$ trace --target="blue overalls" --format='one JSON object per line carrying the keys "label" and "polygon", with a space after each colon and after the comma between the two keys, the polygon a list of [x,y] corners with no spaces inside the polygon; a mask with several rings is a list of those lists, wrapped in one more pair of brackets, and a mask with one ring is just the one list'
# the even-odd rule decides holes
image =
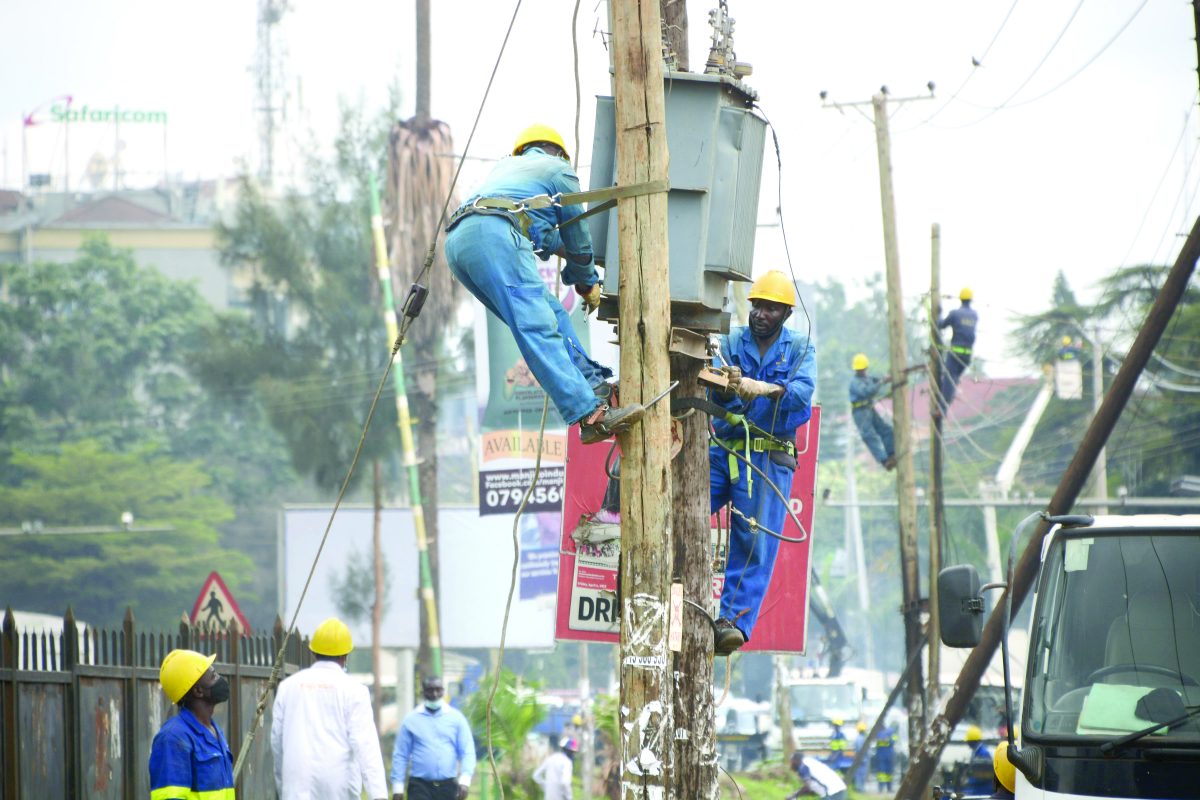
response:
{"label": "blue overalls", "polygon": [[[761,397],[748,402],[735,396],[726,400],[710,391],[710,399],[783,440],[794,441],[797,428],[809,420],[816,376],[815,350],[805,337],[785,327],[762,359],[749,326],[732,330],[728,335],[720,337],[721,364],[739,367],[743,376],[785,387],[785,394],[777,400]],[[720,617],[732,621],[749,641],[772,574],[780,541],[761,531],[751,531],[746,520],[734,513],[731,517],[724,586],[720,606]],[[787,509],[784,501],[745,463],[733,458],[727,451],[715,445],[710,448],[711,509],[713,513],[730,501],[738,511],[776,533],[781,532]],[[789,496],[794,467],[776,462],[782,454],[764,447],[771,441],[751,438],[750,461],[769,476],[785,497]],[[717,419],[714,423],[715,436],[745,456],[745,429]]]}
{"label": "blue overalls", "polygon": [[888,726],[876,741],[875,746],[874,761],[879,792],[890,792],[894,774],[896,758],[895,748],[896,740],[896,731],[892,726]]}
{"label": "blue overalls", "polygon": [[969,762],[963,787],[963,793],[970,796],[986,796],[992,794],[994,769],[991,749],[985,744],[981,742],[973,751]]}
{"label": "blue overalls", "polygon": [[892,427],[886,423],[874,408],[874,404],[881,385],[881,379],[856,373],[851,379],[849,386],[849,396],[851,403],[853,420],[861,435],[863,441],[874,458],[881,464],[894,454],[894,436]]}
{"label": "blue overalls", "polygon": [[149,760],[150,800],[235,800],[232,753],[219,726],[213,721],[213,730],[208,730],[187,708],[182,708],[177,715],[168,719],[154,737]]}
{"label": "blue overalls", "polygon": [[[545,262],[562,247],[566,254],[562,275],[564,285],[591,287],[598,282],[588,230],[584,224],[575,224],[559,231],[554,228],[582,213],[582,206],[554,206],[528,211],[528,235],[523,234],[518,216],[498,209],[477,209],[451,221],[444,249],[451,271],[473,295],[508,326],[527,365],[566,423],[575,424],[593,411],[599,403],[593,389],[613,373],[590,358],[580,342],[560,301],[548,291],[534,260],[535,253]],[[503,158],[460,210],[470,207],[476,198],[502,197],[517,201],[540,195],[579,192],[579,180],[568,162],[533,146],[522,155]]]}
{"label": "blue overalls", "polygon": [[953,400],[960,377],[970,363],[975,338],[978,315],[969,305],[969,301],[964,301],[963,305],[951,311],[938,324],[939,329],[947,327],[952,328],[952,340],[949,348],[946,352],[941,376],[939,405],[944,413]]}

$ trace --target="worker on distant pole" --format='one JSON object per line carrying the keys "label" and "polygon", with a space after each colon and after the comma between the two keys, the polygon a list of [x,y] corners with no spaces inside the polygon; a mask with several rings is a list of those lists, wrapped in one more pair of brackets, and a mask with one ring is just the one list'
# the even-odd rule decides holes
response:
{"label": "worker on distant pole", "polygon": [[201,797],[217,800],[235,800],[232,753],[220,727],[213,718],[215,707],[230,698],[230,683],[212,668],[216,655],[207,656],[191,650],[177,649],[167,653],[160,667],[160,684],[168,699],[179,707],[178,713],[166,720],[153,740],[149,761],[150,792],[152,800],[190,800]]}
{"label": "worker on distant pole", "polygon": [[320,624],[313,633],[309,646],[316,660],[313,665],[284,680],[279,686],[273,706],[270,743],[274,760],[275,783],[281,800],[359,800],[363,789],[370,800],[386,800],[388,796],[387,780],[368,688],[345,673],[346,660],[353,647],[351,632],[342,620],[330,618]]}
{"label": "worker on distant pole", "polygon": [[467,201],[449,218],[445,252],[451,271],[474,296],[509,327],[529,369],[568,425],[580,424],[584,444],[599,442],[637,422],[644,409],[637,404],[616,408],[613,386],[606,381],[613,372],[590,358],[576,334],[561,301],[547,290],[535,263],[535,255],[545,261],[556,254],[565,260],[561,275],[564,284],[573,286],[589,312],[599,307],[601,291],[587,226],[578,224],[562,227],[584,211],[581,205],[552,205],[539,209],[519,209],[520,201],[537,196],[580,192],[561,134],[546,125],[534,124],[516,138],[511,157],[502,159]]}
{"label": "worker on distant pole", "polygon": [[1060,361],[1078,360],[1082,352],[1082,342],[1078,339],[1073,339],[1068,335],[1064,335],[1061,340],[1059,349],[1057,355]]}
{"label": "worker on distant pole", "polygon": [[[748,435],[746,427],[715,419],[714,431],[721,444],[710,448],[711,511],[732,502],[727,560],[714,648],[716,654],[728,654],[740,648],[752,635],[772,573],[780,542],[773,534],[780,534],[787,511],[786,502],[738,456],[749,459],[787,498],[796,466],[795,439],[797,428],[809,421],[816,378],[815,349],[807,338],[783,326],[796,305],[795,285],[784,273],[775,269],[753,283],[748,296],[752,306],[747,327],[736,328],[719,338],[718,365],[728,379],[728,391],[712,393],[712,399],[772,436]],[[750,518],[763,527],[751,527]]]}
{"label": "worker on distant pole", "polygon": [[952,338],[944,360],[939,396],[935,400],[934,415],[937,416],[945,413],[953,399],[961,376],[970,363],[975,340],[978,314],[971,306],[973,291],[965,286],[959,293],[960,307],[952,310],[937,324],[939,329],[948,327],[952,328]]}
{"label": "worker on distant pole", "polygon": [[896,467],[893,429],[879,414],[875,408],[875,403],[879,398],[881,388],[891,382],[890,376],[882,379],[868,375],[869,359],[864,353],[857,353],[852,360],[852,368],[855,373],[848,386],[853,419],[864,443],[875,459],[889,471]]}

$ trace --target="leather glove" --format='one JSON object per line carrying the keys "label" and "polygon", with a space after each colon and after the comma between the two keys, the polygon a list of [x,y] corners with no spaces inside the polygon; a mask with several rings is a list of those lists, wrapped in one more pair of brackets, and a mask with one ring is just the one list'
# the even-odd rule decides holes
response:
{"label": "leather glove", "polygon": [[737,383],[735,391],[742,400],[752,400],[759,397],[777,397],[783,395],[784,387],[749,378],[742,377]]}
{"label": "leather glove", "polygon": [[589,314],[599,308],[601,297],[601,284],[597,283],[590,287],[580,284],[575,286],[576,292],[581,296],[586,307],[585,314]]}
{"label": "leather glove", "polygon": [[740,368],[735,366],[722,366],[718,369],[726,378],[728,382],[728,391],[720,393],[727,397],[737,394],[739,384],[742,379],[742,374]]}

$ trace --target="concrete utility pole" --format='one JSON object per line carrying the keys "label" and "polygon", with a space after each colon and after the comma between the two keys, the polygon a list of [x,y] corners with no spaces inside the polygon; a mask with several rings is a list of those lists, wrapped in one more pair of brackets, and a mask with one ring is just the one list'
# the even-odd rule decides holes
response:
{"label": "concrete utility pole", "polygon": [[[890,367],[891,371],[897,481],[897,495],[906,651],[909,660],[920,649],[922,636],[920,613],[920,600],[912,421],[907,388],[907,348],[896,227],[888,122],[887,95],[881,92],[872,98],[877,144],[887,280]],[[923,682],[919,665],[912,679],[906,684],[905,699],[908,716],[910,754],[915,753],[923,735],[924,723]]]}
{"label": "concrete utility pole", "polygon": [[[1084,485],[1099,453],[1113,429],[1146,363],[1161,337],[1188,285],[1200,254],[1200,222],[1198,218],[1113,381],[1100,409],[1094,416],[1046,509],[1049,516],[1069,513]],[[1002,595],[984,627],[980,643],[972,649],[949,695],[943,712],[931,722],[927,735],[896,793],[898,798],[921,797],[931,778],[950,733],[960,720],[995,652],[1004,628],[1003,616],[1007,594],[1011,593],[1013,614],[1019,610],[1038,572],[1042,544],[1049,525],[1040,522],[1016,564],[1012,585]]]}
{"label": "concrete utility pole", "polygon": [[929,706],[934,707],[940,692],[940,651],[937,576],[941,569],[941,545],[944,540],[945,523],[943,479],[943,419],[941,415],[933,413],[936,407],[935,387],[939,387],[941,380],[941,340],[938,323],[941,318],[940,287],[940,224],[932,223],[931,235],[930,340],[930,404],[931,420],[930,451],[930,482],[929,599],[929,620],[928,627],[929,649],[929,672],[927,697]]}
{"label": "concrete utility pole", "polygon": [[[664,499],[672,497],[669,403],[664,401],[646,410],[641,422],[619,437],[623,456],[621,488],[622,548],[620,578],[621,616],[621,797],[625,800],[669,797],[674,724],[668,654],[668,618],[673,546],[671,510]],[[619,295],[619,329],[622,402],[643,403],[668,387],[670,372],[668,355],[670,308],[666,194],[661,192],[618,201]],[[663,77],[661,20],[658,0],[612,0],[617,185],[668,179],[668,155]]]}

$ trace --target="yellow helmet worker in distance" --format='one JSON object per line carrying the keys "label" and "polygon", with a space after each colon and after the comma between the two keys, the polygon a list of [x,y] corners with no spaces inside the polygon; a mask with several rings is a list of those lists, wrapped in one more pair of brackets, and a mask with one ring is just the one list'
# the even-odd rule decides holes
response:
{"label": "yellow helmet worker in distance", "polygon": [[310,644],[310,650],[317,655],[335,657],[347,655],[353,650],[353,644],[351,634],[347,626],[339,619],[332,617],[322,622],[314,631]]}
{"label": "yellow helmet worker in distance", "polygon": [[866,370],[869,366],[869,358],[863,353],[854,354],[852,361],[852,369],[855,371]]}
{"label": "yellow helmet worker in distance", "polygon": [[977,742],[982,740],[982,729],[977,725],[970,725],[967,729],[965,736],[966,742]]}
{"label": "yellow helmet worker in distance", "polygon": [[796,298],[794,285],[788,276],[780,270],[771,270],[756,280],[752,285],[748,296],[749,300],[765,300],[779,303],[791,307],[796,306]]}
{"label": "yellow helmet worker in distance", "polygon": [[960,301],[971,301],[973,298],[973,291],[968,287],[964,287],[960,290],[959,297]]}
{"label": "yellow helmet worker in distance", "polygon": [[569,161],[570,157],[562,137],[555,128],[539,123],[535,123],[522,131],[515,141],[511,155],[518,156],[529,146],[538,143],[543,142],[555,145],[562,151],[562,157]]}

